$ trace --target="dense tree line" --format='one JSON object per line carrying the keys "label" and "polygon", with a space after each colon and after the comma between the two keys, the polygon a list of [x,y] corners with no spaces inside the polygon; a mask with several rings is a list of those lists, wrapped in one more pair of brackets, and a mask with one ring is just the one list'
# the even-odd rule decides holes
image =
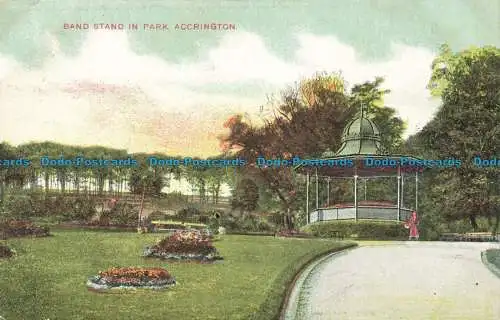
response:
{"label": "dense tree line", "polygon": [[[14,146],[4,143],[0,143],[0,159],[14,159],[23,158],[31,160],[31,166],[3,166],[0,170],[0,197],[4,197],[6,189],[28,189],[34,192],[64,194],[84,194],[93,196],[133,194],[142,194],[145,190],[147,195],[158,195],[168,182],[167,175],[178,180],[185,178],[199,190],[201,199],[207,202],[210,195],[214,203],[218,201],[221,187],[227,176],[224,168],[199,168],[176,166],[148,166],[147,157],[168,158],[183,160],[180,156],[170,156],[158,153],[150,154],[141,153],[129,154],[126,150],[122,150],[97,146],[86,147],[65,145],[52,142],[35,142]],[[73,159],[79,157],[102,160],[123,159],[130,157],[137,160],[138,166],[113,166],[97,167],[75,166],[42,166],[39,159],[46,156],[52,159],[60,158]]]}

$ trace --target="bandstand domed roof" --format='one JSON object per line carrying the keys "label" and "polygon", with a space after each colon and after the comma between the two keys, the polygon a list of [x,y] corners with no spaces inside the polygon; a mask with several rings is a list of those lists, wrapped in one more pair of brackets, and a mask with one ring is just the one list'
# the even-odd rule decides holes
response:
{"label": "bandstand domed roof", "polygon": [[342,143],[337,153],[333,154],[330,152],[325,153],[324,156],[340,156],[363,155],[377,155],[381,154],[380,149],[380,145],[381,143],[379,130],[373,121],[366,117],[362,108],[360,114],[360,115],[349,123],[347,125],[344,130],[342,138]]}
{"label": "bandstand domed roof", "polygon": [[[324,164],[316,166],[312,165],[302,164],[297,165],[294,169],[300,172],[316,173],[321,176],[334,177],[350,177],[357,176],[364,177],[397,175],[401,166],[383,165],[374,165],[365,163],[366,158],[370,158],[382,161],[393,160],[397,164],[401,157],[410,158],[417,160],[422,160],[412,156],[395,154],[388,154],[383,151],[381,147],[381,136],[378,128],[372,120],[366,117],[362,107],[359,115],[347,124],[344,129],[341,141],[341,145],[337,152],[327,151],[320,158],[321,160],[332,161],[339,161],[336,165]],[[340,161],[348,160],[353,165],[344,165]],[[413,168],[411,172],[415,171],[414,165]]]}

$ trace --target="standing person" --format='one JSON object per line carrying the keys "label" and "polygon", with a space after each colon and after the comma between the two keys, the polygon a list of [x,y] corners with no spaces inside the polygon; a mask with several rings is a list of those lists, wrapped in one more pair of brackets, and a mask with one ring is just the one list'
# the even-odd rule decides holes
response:
{"label": "standing person", "polygon": [[405,227],[407,227],[409,230],[409,240],[415,239],[416,240],[420,239],[419,238],[419,232],[417,227],[419,223],[419,220],[415,211],[413,211],[411,215],[407,221],[406,220]]}

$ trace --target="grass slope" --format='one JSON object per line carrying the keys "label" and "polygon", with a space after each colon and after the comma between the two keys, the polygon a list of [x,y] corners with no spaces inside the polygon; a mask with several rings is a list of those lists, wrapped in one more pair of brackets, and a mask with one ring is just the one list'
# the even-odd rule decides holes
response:
{"label": "grass slope", "polygon": [[[143,248],[159,239],[158,235],[80,231],[54,231],[54,237],[35,239],[11,239],[7,242],[19,253],[16,258],[0,262],[0,315],[10,320],[20,319],[70,319],[75,320],[102,319],[133,320],[148,319],[256,319],[263,320],[276,318],[287,287],[302,264],[319,254],[337,249],[348,243],[311,239],[275,239],[271,237],[239,236],[227,236],[215,244],[225,259],[222,263],[209,265],[178,263],[166,263],[156,260],[145,260],[140,257]],[[163,266],[177,278],[178,286],[163,292],[142,292],[123,294],[99,294],[87,291],[85,284],[86,278],[112,266]]]}
{"label": "grass slope", "polygon": [[485,259],[486,260],[485,264],[493,273],[499,277],[500,277],[500,249],[488,249],[482,253],[483,255],[483,259]]}

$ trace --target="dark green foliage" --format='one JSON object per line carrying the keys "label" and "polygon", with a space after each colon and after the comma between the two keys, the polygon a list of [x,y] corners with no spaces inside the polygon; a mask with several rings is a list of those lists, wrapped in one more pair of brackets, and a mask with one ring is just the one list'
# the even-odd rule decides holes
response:
{"label": "dark green foliage", "polygon": [[337,232],[339,232],[341,236],[348,238],[378,240],[383,240],[408,239],[408,230],[403,227],[403,223],[392,222],[372,221],[363,220],[359,221],[350,221],[335,221],[323,222],[309,225],[304,227],[303,231],[319,237],[324,237],[328,238],[337,236]]}
{"label": "dark green foliage", "polygon": [[193,207],[187,207],[178,211],[176,215],[176,218],[183,221],[186,220],[191,219],[191,220],[201,215],[201,211],[197,208]]}
{"label": "dark green foliage", "polygon": [[485,253],[487,261],[494,265],[495,266],[500,270],[500,249],[487,249]]}
{"label": "dark green foliage", "polygon": [[217,231],[220,226],[225,227],[227,232],[273,232],[276,228],[274,225],[269,223],[266,218],[255,215],[248,215],[240,216],[236,217],[230,214],[224,214],[218,219],[213,217],[208,219],[208,224],[211,230]]}
{"label": "dark green foliage", "polygon": [[125,225],[136,225],[139,213],[139,209],[127,203],[118,203],[111,211],[111,220],[112,224]]}
{"label": "dark green foliage", "polygon": [[133,170],[130,176],[129,184],[131,192],[135,194],[141,194],[144,190],[147,195],[157,195],[161,194],[161,191],[165,185],[164,178],[160,175],[155,175],[144,170],[138,170]]}
{"label": "dark green foliage", "polygon": [[48,227],[44,227],[38,226],[27,220],[8,220],[0,223],[0,234],[3,236],[1,237],[6,239],[12,237],[23,237],[27,236],[40,237],[50,236],[50,232]]}
{"label": "dark green foliage", "polygon": [[73,200],[71,204],[71,209],[69,207],[67,212],[64,216],[67,220],[85,222],[89,222],[96,213],[96,202],[93,198],[80,197]]}
{"label": "dark green foliage", "polygon": [[6,258],[11,257],[15,254],[14,253],[8,246],[0,244],[0,258]]}
{"label": "dark green foliage", "polygon": [[281,212],[277,211],[276,211],[267,216],[267,220],[268,222],[277,226],[282,226],[284,221],[285,214]]}
{"label": "dark green foliage", "polygon": [[[426,174],[423,181],[427,198],[423,206],[426,223],[438,223],[469,220],[468,231],[475,231],[473,220],[482,217],[488,219],[489,229],[493,234],[498,231],[500,220],[500,196],[499,187],[500,171],[496,168],[478,168],[472,165],[471,160],[477,155],[487,160],[500,154],[500,105],[498,89],[500,85],[500,49],[491,47],[474,48],[453,54],[448,46],[443,46],[441,53],[433,62],[433,73],[429,85],[434,95],[441,97],[443,104],[433,119],[415,136],[408,140],[407,147],[427,159],[452,157],[462,160],[462,167],[442,170],[435,169]],[[440,215],[440,218],[428,219],[431,215]]]}
{"label": "dark green foliage", "polygon": [[19,219],[27,219],[32,215],[33,211],[33,204],[32,200],[30,196],[26,194],[21,192],[20,194],[10,194],[5,197],[5,202],[3,208],[6,214],[6,216]]}
{"label": "dark green foliage", "polygon": [[165,220],[167,218],[165,214],[163,212],[159,211],[153,211],[149,216],[150,219],[154,221],[155,220]]}
{"label": "dark green foliage", "polygon": [[251,179],[243,179],[237,186],[235,192],[233,196],[232,204],[232,208],[235,209],[239,208],[243,211],[248,212],[254,211],[257,207],[258,202],[259,198],[259,189],[255,182]]}

